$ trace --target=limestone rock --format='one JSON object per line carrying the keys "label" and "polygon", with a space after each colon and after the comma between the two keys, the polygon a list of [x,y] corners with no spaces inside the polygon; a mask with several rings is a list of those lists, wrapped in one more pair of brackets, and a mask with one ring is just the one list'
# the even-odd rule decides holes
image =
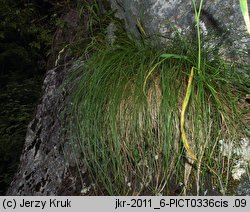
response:
{"label": "limestone rock", "polygon": [[[176,31],[181,32],[184,36],[192,35],[193,38],[195,34],[195,24],[194,9],[192,4],[192,0],[109,0],[113,9],[117,10],[117,16],[122,19],[124,19],[128,30],[138,37],[141,33],[138,24],[138,20],[141,25],[148,36],[154,38],[155,35],[160,35],[163,40],[171,38],[175,36]],[[207,47],[216,51],[227,60],[248,63],[250,62],[249,54],[250,50],[250,37],[247,32],[242,14],[240,8],[239,0],[215,0],[213,1],[203,1],[204,3],[202,11],[200,25],[203,36],[203,41],[206,41]],[[248,6],[250,1],[248,0]]]}
{"label": "limestone rock", "polygon": [[[67,95],[66,91],[61,89],[61,86],[65,79],[71,63],[67,64],[68,65],[58,67],[48,71],[43,86],[43,95],[37,107],[37,111],[34,118],[31,122],[28,127],[25,144],[21,158],[19,169],[6,195],[79,195],[81,188],[81,179],[75,161],[65,156],[72,154],[69,143],[67,141],[67,135],[64,129],[66,118],[62,115],[65,108],[65,99]],[[63,154],[66,150],[67,155]],[[83,168],[81,172],[85,172]],[[83,174],[82,178],[86,177]]]}

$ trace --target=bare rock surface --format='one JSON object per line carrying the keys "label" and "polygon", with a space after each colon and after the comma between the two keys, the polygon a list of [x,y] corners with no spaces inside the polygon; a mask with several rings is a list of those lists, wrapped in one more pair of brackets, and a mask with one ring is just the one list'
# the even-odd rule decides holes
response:
{"label": "bare rock surface", "polygon": [[69,62],[67,65],[58,67],[50,70],[47,73],[43,85],[43,95],[38,106],[34,119],[31,122],[28,127],[25,144],[21,158],[19,169],[6,195],[79,195],[81,188],[81,181],[75,161],[65,156],[64,151],[67,151],[68,156],[73,153],[67,142],[67,137],[66,132],[64,129],[66,118],[62,115],[65,108],[65,99],[68,93],[60,87],[64,81],[71,64]]}

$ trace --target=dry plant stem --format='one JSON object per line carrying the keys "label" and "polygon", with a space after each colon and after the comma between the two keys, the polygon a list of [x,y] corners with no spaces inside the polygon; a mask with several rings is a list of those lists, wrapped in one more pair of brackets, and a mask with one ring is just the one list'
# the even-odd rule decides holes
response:
{"label": "dry plant stem", "polygon": [[224,187],[220,176],[210,167],[206,164],[207,168],[213,173],[214,173],[216,177],[217,177],[221,188],[221,192],[224,197],[226,194],[226,192],[224,191],[226,191]]}
{"label": "dry plant stem", "polygon": [[187,196],[185,195],[187,195],[188,185],[189,180],[192,169],[192,168],[194,161],[194,160],[189,158],[188,155],[188,153],[186,153],[187,158],[187,162],[185,163],[184,174],[184,182],[183,195]]}

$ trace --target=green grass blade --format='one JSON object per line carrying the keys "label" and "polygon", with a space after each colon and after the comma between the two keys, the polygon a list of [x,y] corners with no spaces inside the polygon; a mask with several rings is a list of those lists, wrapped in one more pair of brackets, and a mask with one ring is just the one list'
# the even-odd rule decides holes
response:
{"label": "green grass blade", "polygon": [[143,91],[146,96],[145,90],[147,81],[150,76],[153,72],[165,59],[164,59],[160,61],[153,66],[149,71],[144,81],[143,86]]}
{"label": "green grass blade", "polygon": [[187,56],[180,55],[176,54],[164,54],[160,55],[161,58],[170,59],[183,59],[189,61]]}
{"label": "green grass blade", "polygon": [[247,29],[247,30],[250,35],[250,19],[249,15],[248,8],[247,0],[240,0],[240,5],[241,9],[244,19]]}
{"label": "green grass blade", "polygon": [[142,26],[141,22],[137,19],[135,20],[137,20],[137,24],[141,32],[142,32],[145,37],[147,37],[147,35],[143,27]]}
{"label": "green grass blade", "polygon": [[160,57],[164,59],[160,61],[153,66],[149,71],[144,81],[143,86],[143,91],[145,95],[145,89],[147,82],[148,79],[156,68],[163,62],[167,59],[181,59],[185,60],[189,62],[192,62],[187,58],[189,57],[181,55],[175,54],[170,54],[164,53],[166,54],[161,54]]}

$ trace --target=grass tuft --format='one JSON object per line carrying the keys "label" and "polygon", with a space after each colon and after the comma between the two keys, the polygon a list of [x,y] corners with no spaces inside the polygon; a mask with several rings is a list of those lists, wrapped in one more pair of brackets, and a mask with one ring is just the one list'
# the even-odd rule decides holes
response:
{"label": "grass tuft", "polygon": [[185,134],[190,143],[190,147],[197,158],[197,163],[192,164],[192,168],[188,182],[184,186],[189,193],[196,189],[196,194],[202,194],[211,186],[218,189],[222,194],[226,194],[231,175],[232,165],[234,159],[231,155],[223,156],[219,142],[221,140],[238,145],[241,137],[246,136],[249,131],[248,127],[242,120],[242,115],[238,101],[249,93],[250,85],[249,78],[245,77],[237,68],[218,59],[211,61],[206,60],[206,51],[201,49],[202,60],[198,63],[203,74],[199,74],[197,67],[197,45],[185,41],[185,45],[178,45],[184,41],[169,44],[167,48],[155,48],[144,42],[139,43],[131,40],[123,33],[119,33],[114,44],[110,45],[99,41],[94,44],[95,52],[83,66],[72,72],[72,80],[75,84],[70,101],[69,107],[72,117],[69,125],[72,141],[80,146],[85,164],[96,187],[97,194],[120,195],[176,195],[181,193],[176,192],[178,185],[185,182],[184,173],[187,158],[183,144],[181,121],[182,105],[186,95],[189,72],[193,69],[191,92],[188,103],[185,109]]}

